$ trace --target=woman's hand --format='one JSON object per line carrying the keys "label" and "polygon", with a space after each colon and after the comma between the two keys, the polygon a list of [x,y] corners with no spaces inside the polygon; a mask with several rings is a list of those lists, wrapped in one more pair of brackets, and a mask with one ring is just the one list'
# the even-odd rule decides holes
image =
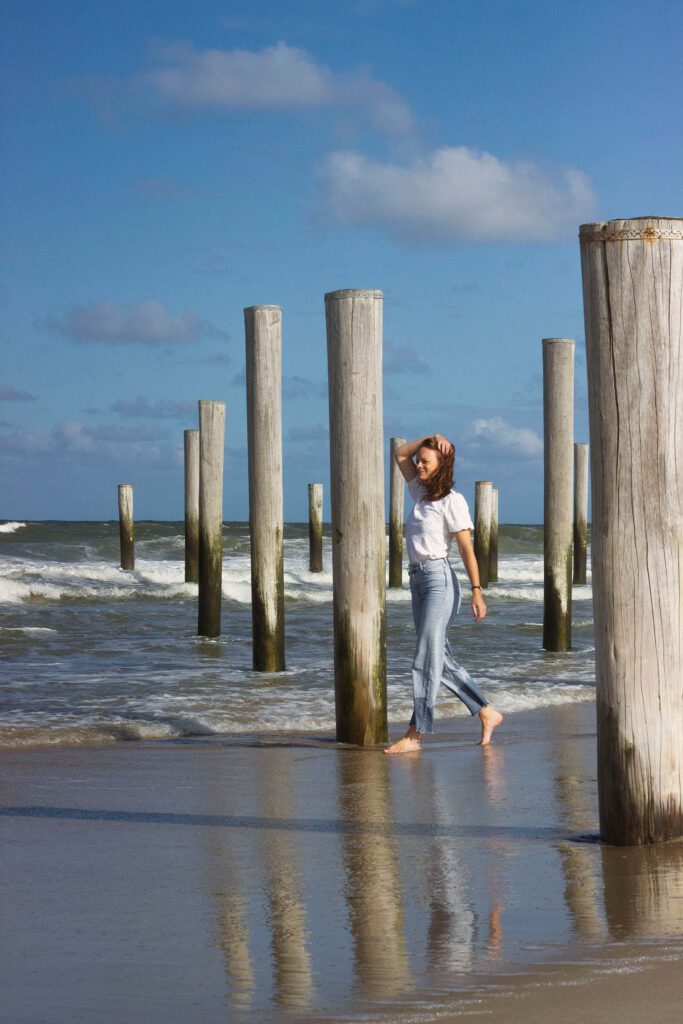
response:
{"label": "woman's hand", "polygon": [[477,588],[472,591],[472,596],[471,600],[472,612],[475,621],[479,621],[486,617],[487,611],[486,605],[482,593],[481,589]]}
{"label": "woman's hand", "polygon": [[441,435],[435,433],[434,438],[438,445],[439,451],[444,455],[449,455],[454,449],[453,444]]}

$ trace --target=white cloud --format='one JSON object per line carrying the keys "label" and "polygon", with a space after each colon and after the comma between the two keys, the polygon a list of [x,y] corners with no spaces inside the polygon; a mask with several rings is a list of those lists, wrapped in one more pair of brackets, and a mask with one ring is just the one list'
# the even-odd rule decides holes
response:
{"label": "white cloud", "polygon": [[390,86],[375,79],[366,71],[339,74],[318,62],[305,50],[279,42],[260,51],[239,50],[197,50],[190,44],[182,43],[164,47],[158,51],[158,66],[141,76],[141,81],[159,98],[175,107],[187,110],[204,108],[261,109],[285,110],[329,106],[366,111],[377,128],[391,134],[401,134],[412,129],[413,120],[408,106]]}
{"label": "white cloud", "polygon": [[73,309],[59,317],[48,317],[47,326],[66,337],[83,342],[154,344],[173,343],[190,343],[205,338],[222,334],[213,324],[203,320],[195,313],[171,314],[157,301],[147,300],[131,306],[104,301]]}
{"label": "white cloud", "polygon": [[533,429],[513,426],[505,421],[502,417],[496,416],[488,419],[477,419],[472,423],[471,428],[474,441],[478,440],[485,443],[487,447],[495,449],[502,454],[508,454],[526,457],[538,457],[543,455],[543,441]]}
{"label": "white cloud", "polygon": [[384,163],[351,151],[339,151],[329,157],[321,172],[326,188],[327,208],[339,220],[346,223],[377,226],[403,241],[444,243],[462,241],[550,241],[576,231],[579,223],[591,218],[594,210],[595,198],[586,174],[574,169],[565,169],[552,176],[530,162],[500,160],[491,154],[462,147],[441,147],[407,165]]}

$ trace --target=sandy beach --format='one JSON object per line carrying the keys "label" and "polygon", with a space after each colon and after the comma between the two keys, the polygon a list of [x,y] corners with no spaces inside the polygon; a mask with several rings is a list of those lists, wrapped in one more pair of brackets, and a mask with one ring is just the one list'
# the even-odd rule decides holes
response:
{"label": "sandy beach", "polygon": [[327,1020],[538,1020],[671,1021],[683,978],[683,844],[636,850],[604,848],[597,842],[593,705],[584,703],[509,715],[498,742],[486,751],[475,746],[476,724],[463,717],[444,724],[419,757],[387,759],[381,751],[341,748],[329,736],[280,734],[128,743],[99,747],[4,751],[0,818],[4,855],[2,1020],[12,1024],[99,1022]]}

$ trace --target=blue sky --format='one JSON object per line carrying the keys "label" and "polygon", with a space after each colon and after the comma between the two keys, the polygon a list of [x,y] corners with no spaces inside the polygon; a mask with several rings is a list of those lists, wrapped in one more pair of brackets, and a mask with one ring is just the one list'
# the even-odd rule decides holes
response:
{"label": "blue sky", "polygon": [[227,402],[225,517],[248,517],[243,307],[259,303],[283,305],[285,518],[305,518],[307,481],[329,481],[324,293],[341,287],[382,288],[385,296],[385,438],[443,432],[457,443],[456,485],[471,500],[476,478],[498,483],[503,522],[540,522],[542,515],[541,338],[551,336],[576,338],[576,440],[588,440],[582,306],[577,231],[580,222],[643,215],[679,216],[683,153],[681,126],[683,8],[680,4],[496,2],[365,0],[329,2],[140,3],[4,0],[2,7],[2,187],[0,425],[1,518],[114,518],[118,481],[134,483],[136,517],[177,519],[182,515],[182,431],[196,425],[197,398]]}

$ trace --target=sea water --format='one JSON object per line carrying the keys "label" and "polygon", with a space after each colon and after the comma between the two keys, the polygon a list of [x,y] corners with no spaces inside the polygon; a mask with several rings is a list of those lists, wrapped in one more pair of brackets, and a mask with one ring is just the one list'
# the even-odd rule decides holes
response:
{"label": "sea water", "polygon": [[[332,584],[330,538],[324,537],[324,572],[309,573],[307,524],[288,524],[285,529],[286,672],[257,674],[252,670],[249,536],[247,523],[224,524],[223,601],[222,636],[214,642],[197,637],[197,585],[184,583],[184,526],[177,522],[137,522],[134,572],[119,569],[118,522],[0,522],[0,747],[77,743],[275,731],[334,731]],[[595,696],[591,585],[573,587],[573,650],[557,655],[542,651],[543,532],[540,526],[501,526],[498,582],[486,590],[488,616],[475,624],[469,610],[467,579],[456,552],[453,556],[466,599],[450,638],[456,658],[469,669],[493,704],[506,713],[553,704],[589,700]],[[402,590],[387,590],[387,674],[390,723],[407,723],[412,708],[410,668],[414,639],[407,574]],[[459,701],[441,690],[437,720],[467,713]]]}

